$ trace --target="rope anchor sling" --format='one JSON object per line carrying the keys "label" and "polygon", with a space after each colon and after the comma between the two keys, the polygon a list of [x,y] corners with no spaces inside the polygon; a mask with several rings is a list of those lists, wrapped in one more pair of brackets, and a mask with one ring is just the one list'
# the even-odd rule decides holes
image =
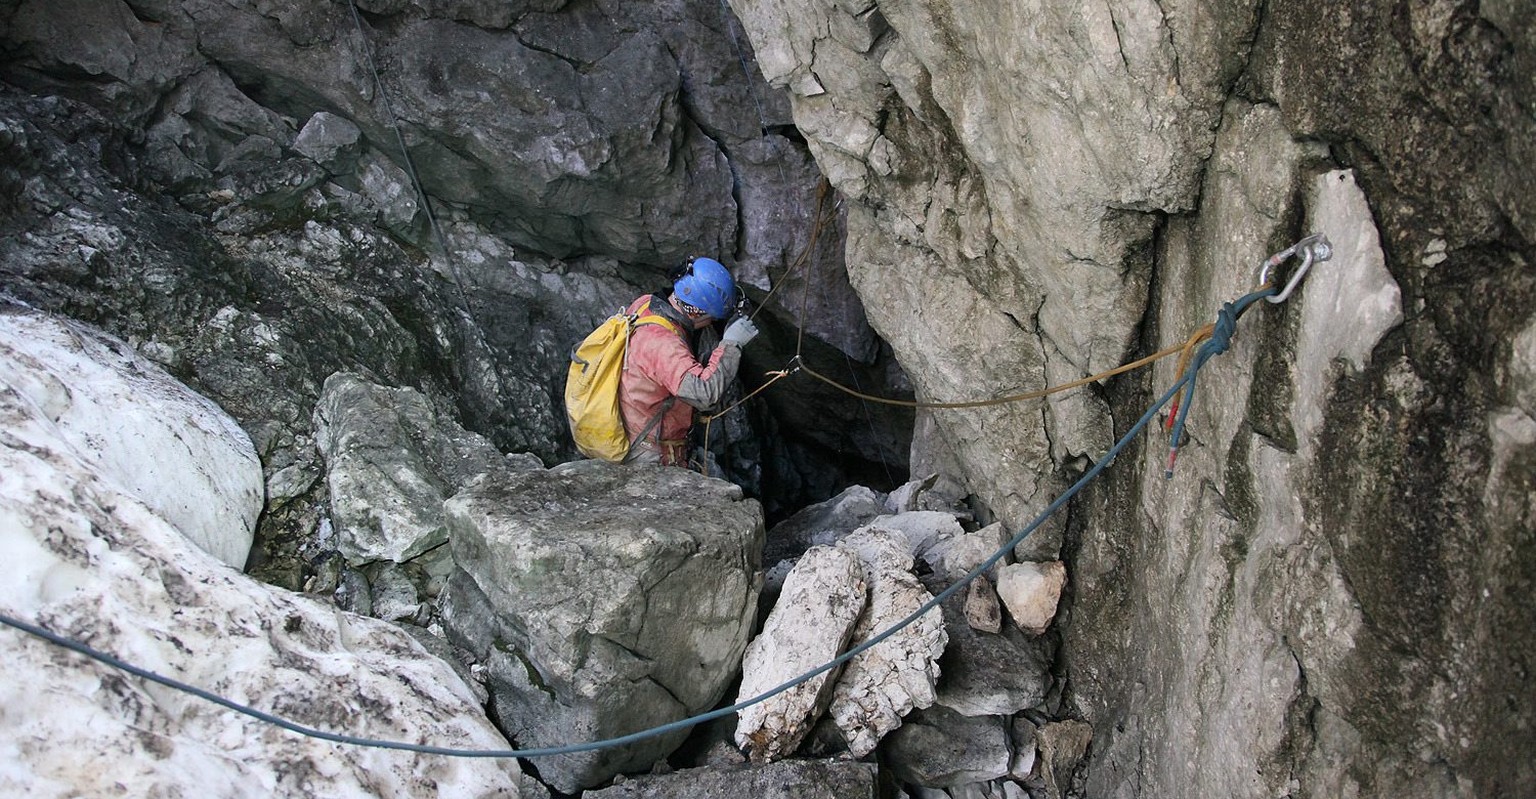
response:
{"label": "rope anchor sling", "polygon": [[[614,738],[557,746],[522,749],[464,749],[353,736],[316,729],[240,704],[211,692],[124,661],[81,642],[0,612],[0,624],[29,634],[145,680],[181,691],[222,707],[297,734],[348,745],[408,751],[423,754],[470,758],[528,758],[588,752],[624,746],[733,714],[778,695],[848,662],[939,607],[1002,559],[1102,473],[1120,453],[1181,390],[1185,395],[1185,403],[1178,415],[1182,424],[1198,373],[1209,359],[1227,350],[1238,320],[1257,300],[1288,296],[1306,270],[1292,278],[1283,294],[1266,282],[1253,292],[1223,306],[1208,335],[1175,382],[1096,463],[1034,519],[982,563],[900,621],[835,658],[758,695],[726,707]],[[1327,260],[1331,253],[1321,236],[1307,251],[1305,267],[1315,260]],[[1196,335],[1174,352],[1199,344]],[[1182,434],[1182,425],[1176,426],[1176,435]]]}

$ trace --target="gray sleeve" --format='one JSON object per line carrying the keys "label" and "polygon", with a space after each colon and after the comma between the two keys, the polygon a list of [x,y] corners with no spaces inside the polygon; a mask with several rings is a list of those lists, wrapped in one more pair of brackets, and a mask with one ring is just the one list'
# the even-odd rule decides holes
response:
{"label": "gray sleeve", "polygon": [[678,398],[697,409],[707,411],[719,404],[738,371],[742,349],[736,344],[720,344],[716,350],[719,354],[710,366],[704,368],[699,372],[684,375],[677,391]]}

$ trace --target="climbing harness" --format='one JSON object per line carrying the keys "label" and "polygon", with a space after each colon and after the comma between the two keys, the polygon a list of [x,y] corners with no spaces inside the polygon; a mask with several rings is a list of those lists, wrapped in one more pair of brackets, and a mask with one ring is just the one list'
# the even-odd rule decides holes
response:
{"label": "climbing harness", "polygon": [[[214,704],[299,734],[343,744],[465,758],[529,758],[571,754],[625,746],[733,714],[764,701],[845,664],[934,610],[998,563],[1104,471],[1111,462],[1136,438],[1166,405],[1182,392],[1185,399],[1174,426],[1174,447],[1180,439],[1198,373],[1211,358],[1228,350],[1239,317],[1259,299],[1288,296],[1300,277],[1294,277],[1283,293],[1268,285],[1223,306],[1207,337],[1191,357],[1186,369],[1097,462],[1018,533],[992,553],[990,557],[900,621],[834,659],[755,696],[732,705],[619,737],[562,746],[522,749],[461,749],[356,737],[319,730],[245,706],[199,688],[128,663],[85,644],[0,613],[0,622],[144,679],[202,698]],[[1332,254],[1321,236],[1308,247],[1293,247],[1281,262],[1300,248],[1307,262],[1326,259]],[[1268,267],[1260,274],[1268,277]]]}

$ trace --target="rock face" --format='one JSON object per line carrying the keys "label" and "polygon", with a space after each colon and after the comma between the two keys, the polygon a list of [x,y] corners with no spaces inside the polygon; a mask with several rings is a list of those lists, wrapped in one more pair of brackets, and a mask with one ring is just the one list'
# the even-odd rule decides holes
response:
{"label": "rock face", "polygon": [[[598,461],[578,461],[546,471],[488,474],[451,499],[446,507],[454,556],[459,568],[448,588],[452,610],[445,614],[449,635],[487,665],[497,718],[517,742],[526,747],[556,746],[617,737],[711,709],[737,671],[755,618],[763,531],[761,509],[734,485],[671,467],[625,467]],[[539,759],[539,775],[549,785],[569,794],[623,772],[647,769],[686,738],[685,730],[611,750]]]}
{"label": "rock face", "polygon": [[[8,362],[0,402],[0,551],[11,572],[0,591],[0,610],[138,665],[313,728],[365,737],[470,749],[505,749],[509,745],[481,714],[473,694],[451,669],[394,626],[339,611],[334,606],[253,581],[192,545],[180,531],[187,508],[249,508],[249,486],[192,479],[210,465],[210,431],[234,429],[233,421],[164,388],[97,332],[8,307],[3,315],[5,347],[23,357]],[[48,798],[121,793],[146,796],[271,794],[358,797],[444,792],[465,797],[517,797],[519,770],[514,760],[457,759],[338,745],[290,733],[185,694],[177,694],[8,627],[0,636],[8,677],[0,691],[4,747],[15,754],[0,769],[0,792]],[[164,508],[154,492],[143,494],[112,465],[114,445],[86,409],[114,407],[126,433],[138,429],[185,443],[156,448],[161,473],[183,475],[180,507]],[[232,469],[255,472],[248,455],[226,445]],[[39,362],[17,345],[53,347],[48,362]],[[232,540],[248,534],[246,522],[231,514]],[[79,449],[84,438],[104,448],[88,455]],[[10,338],[17,329],[34,338],[22,343]],[[121,456],[137,455],[131,440]]]}
{"label": "rock face", "polygon": [[[1050,717],[1090,724],[1092,747],[1076,775],[1081,728],[1053,750],[1049,791],[1095,796],[1536,795],[1536,760],[1520,745],[1535,726],[1532,497],[1536,444],[1536,192],[1536,31],[1522,3],[1482,2],[1105,3],[733,0],[740,27],[709,0],[636,4],[359,1],[360,10],[297,0],[145,2],[7,0],[0,12],[0,288],[32,304],[101,325],[227,409],[254,440],[269,495],[251,564],[266,579],[296,587],[320,574],[294,553],[322,534],[329,498],[311,420],[326,377],[339,371],[422,392],[433,409],[509,451],[569,457],[552,383],[569,344],[614,306],[656,285],[667,262],[690,250],[731,252],[756,298],[776,286],[747,375],[786,363],[802,286],[817,303],[805,356],[860,383],[941,401],[996,397],[1082,376],[1182,341],[1223,303],[1252,289],[1262,259],[1315,231],[1336,247],[1283,306],[1262,304],[1241,321],[1233,348],[1206,367],[1175,479],[1162,479],[1165,445],[1149,437],[1014,554],[1019,561],[1065,561],[1072,577],[1057,616],[1064,694],[1042,700]],[[1018,530],[1176,378],[1167,361],[1155,369],[1042,401],[919,413],[908,459],[904,412],[870,410],[829,390],[766,393],[765,444],[732,443],[727,462],[769,462],[760,479],[791,497],[830,497],[848,472],[822,468],[817,453],[857,453],[850,469],[950,474],[980,521]],[[844,278],[811,278],[841,250],[851,266]],[[819,169],[838,195],[816,208]],[[742,77],[754,63],[779,92]]]}
{"label": "rock face", "polygon": [[[312,574],[302,546],[316,535],[328,501],[311,425],[324,381],[335,372],[355,372],[380,385],[418,389],[434,409],[507,451],[533,453],[549,464],[573,457],[555,389],[570,346],[621,304],[664,285],[664,272],[686,254],[707,253],[726,259],[756,300],[785,282],[758,322],[767,331],[741,373],[751,385],[789,360],[804,286],[819,298],[805,349],[807,362],[882,391],[900,377],[869,327],[841,266],[841,221],[834,201],[817,205],[818,171],[797,137],[784,135],[787,106],[756,77],[749,46],[718,2],[681,0],[643,6],[551,3],[489,10],[485,3],[360,3],[360,12],[296,0],[268,3],[53,3],[6,3],[0,37],[0,284],[20,299],[106,328],[227,409],[250,434],[262,459],[271,506],[263,516],[251,568],[265,579],[296,589]],[[857,400],[820,390],[775,390],[772,406],[756,402],[715,444],[724,464],[783,511],[830,496],[871,463],[904,468],[908,438],[906,421],[875,408],[874,425]]]}
{"label": "rock face", "polygon": [[[1082,790],[1089,796],[1506,795],[1536,792],[1536,769],[1526,747],[1507,747],[1536,724],[1528,676],[1536,656],[1532,608],[1522,601],[1536,553],[1531,536],[1532,393],[1528,339],[1536,293],[1536,195],[1523,188],[1536,172],[1536,38],[1515,5],[1355,3],[1344,16],[1330,3],[1111,3],[1090,8],[1007,2],[973,4],[735,1],[768,81],[788,91],[796,123],[831,182],[847,197],[849,274],[874,326],[890,344],[920,397],[952,401],[1003,395],[1082,376],[1181,341],[1225,303],[1252,290],[1262,261],[1312,231],[1326,234],[1337,249],[1283,306],[1263,305],[1241,321],[1234,347],[1204,371],[1175,479],[1162,479],[1166,448],[1154,439],[1130,451],[1070,512],[1023,543],[1019,560],[1068,560],[1064,665],[1073,678],[1067,709],[1093,726]],[[921,413],[911,468],[958,473],[981,505],[1016,530],[1176,378],[1170,364],[1149,373],[1043,402]],[[1071,791],[1071,778],[1056,774],[1051,790]]]}

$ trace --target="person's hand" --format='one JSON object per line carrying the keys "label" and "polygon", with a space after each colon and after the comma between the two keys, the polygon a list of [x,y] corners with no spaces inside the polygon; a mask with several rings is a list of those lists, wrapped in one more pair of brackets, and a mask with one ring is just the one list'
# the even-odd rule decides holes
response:
{"label": "person's hand", "polygon": [[742,316],[729,324],[723,334],[721,343],[735,343],[742,348],[759,334],[758,328],[746,317]]}

